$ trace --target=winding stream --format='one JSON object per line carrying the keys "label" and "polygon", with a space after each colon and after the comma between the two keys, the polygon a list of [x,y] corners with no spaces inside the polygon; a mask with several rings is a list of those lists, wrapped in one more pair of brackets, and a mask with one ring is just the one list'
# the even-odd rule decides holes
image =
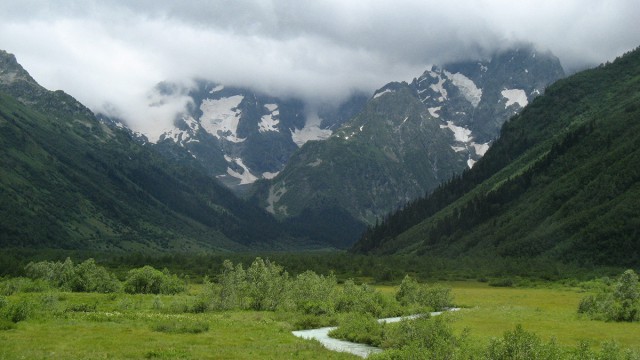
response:
{"label": "winding stream", "polygon": [[[328,336],[328,333],[337,327],[325,327],[323,328],[311,329],[307,330],[293,331],[293,335],[305,339],[313,339],[317,340],[326,348],[333,351],[346,352],[365,358],[370,354],[382,352],[380,348],[365,344],[351,342],[332,338]],[[378,322],[392,323],[401,321],[403,319],[414,319],[422,315],[410,315],[410,316],[379,319]],[[442,312],[431,312],[430,315],[435,316],[442,314]],[[455,311],[460,310],[457,308],[452,308],[447,311]]]}

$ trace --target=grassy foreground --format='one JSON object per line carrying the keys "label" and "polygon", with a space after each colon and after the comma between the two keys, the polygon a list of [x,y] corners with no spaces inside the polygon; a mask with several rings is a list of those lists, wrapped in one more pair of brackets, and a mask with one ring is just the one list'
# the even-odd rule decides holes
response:
{"label": "grassy foreground", "polygon": [[492,337],[500,337],[505,330],[514,329],[519,323],[527,330],[535,333],[546,341],[554,336],[560,345],[575,347],[581,341],[586,340],[594,347],[599,348],[604,342],[614,340],[623,347],[640,349],[640,323],[594,321],[577,314],[578,303],[587,294],[580,289],[564,287],[544,288],[526,288],[490,287],[486,283],[470,282],[451,283],[456,304],[466,308],[453,315],[456,319],[452,325],[457,329],[470,328],[472,339],[478,342],[487,342]]}
{"label": "grassy foreground", "polygon": [[[30,317],[15,324],[4,324],[0,329],[0,359],[13,359],[127,358],[136,359],[275,359],[290,358],[313,359],[345,359],[358,357],[328,351],[315,342],[299,339],[290,334],[297,320],[295,314],[279,311],[273,312],[239,311],[192,313],[187,310],[200,291],[200,286],[191,285],[187,292],[179,295],[144,295],[50,292],[18,293],[5,297],[11,303],[24,301],[32,307]],[[555,337],[561,346],[574,347],[583,339],[598,349],[604,341],[615,340],[622,346],[638,349],[640,345],[640,324],[593,321],[579,316],[576,312],[579,301],[585,294],[578,289],[565,287],[541,288],[501,288],[475,282],[456,282],[447,284],[452,287],[455,303],[465,309],[449,315],[455,318],[453,325],[456,332],[468,327],[474,343],[483,344],[520,324],[527,330],[535,333],[545,340]],[[380,287],[381,292],[392,297],[395,287]]]}
{"label": "grassy foreground", "polygon": [[353,358],[348,355],[328,351],[319,344],[294,337],[291,333],[292,327],[286,320],[286,314],[270,312],[240,311],[235,312],[181,313],[181,309],[194,295],[153,296],[148,295],[65,293],[32,293],[16,295],[37,302],[48,301],[51,307],[46,313],[42,310],[31,318],[16,324],[14,328],[0,331],[0,359],[95,359],[99,358],[130,359],[271,359],[279,358],[332,359]]}

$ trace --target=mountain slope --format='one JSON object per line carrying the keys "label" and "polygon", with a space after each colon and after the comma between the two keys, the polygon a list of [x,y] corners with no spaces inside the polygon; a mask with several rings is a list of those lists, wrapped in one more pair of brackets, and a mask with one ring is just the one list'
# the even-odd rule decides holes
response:
{"label": "mountain slope", "polygon": [[503,126],[500,137],[482,159],[470,170],[436,190],[426,198],[415,202],[368,231],[354,247],[354,251],[383,253],[410,252],[440,256],[482,256],[533,257],[540,256],[588,264],[637,265],[640,258],[640,138],[640,48],[609,64],[580,73],[556,83],[518,115]]}
{"label": "mountain slope", "polygon": [[157,100],[185,93],[192,101],[186,112],[178,117],[170,127],[140,134],[144,143],[153,143],[161,153],[174,158],[186,150],[212,176],[216,177],[229,188],[237,192],[247,191],[257,179],[270,179],[283,169],[292,154],[308,140],[323,140],[329,137],[338,126],[358,112],[367,100],[366,96],[356,94],[339,106],[321,106],[316,109],[309,109],[309,105],[298,99],[283,99],[258,93],[249,89],[222,85],[199,79],[193,88],[186,90],[175,84],[161,83],[153,91],[153,98]]}
{"label": "mountain slope", "polygon": [[[552,54],[539,52],[528,45],[494,55],[492,59],[457,63],[429,69],[411,83],[391,83],[376,91],[362,111],[338,129],[328,140],[321,142],[309,142],[294,154],[283,171],[270,181],[257,183],[254,199],[270,212],[283,219],[299,219],[302,213],[311,214],[336,208],[348,214],[353,224],[373,224],[379,218],[431,190],[475,163],[484,153],[497,133],[500,125],[543,91],[546,85],[563,76],[562,66]],[[326,222],[326,229],[333,225]]]}
{"label": "mountain slope", "polygon": [[52,92],[40,87],[17,62],[14,56],[2,51],[0,60],[0,247],[56,248],[106,250],[239,250],[253,248],[273,249],[290,245],[290,239],[267,213],[238,199],[228,190],[214,181],[194,161],[180,163],[169,161],[151,148],[140,146],[127,132],[102,123],[85,107],[70,96],[60,91]]}

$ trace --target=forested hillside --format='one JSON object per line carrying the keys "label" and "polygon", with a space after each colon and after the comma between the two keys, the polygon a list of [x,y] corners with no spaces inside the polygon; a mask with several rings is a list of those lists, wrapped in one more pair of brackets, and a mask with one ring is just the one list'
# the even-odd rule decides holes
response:
{"label": "forested hillside", "polygon": [[0,53],[0,248],[51,248],[128,251],[171,250],[175,251],[265,249],[294,246],[279,224],[264,211],[240,200],[209,176],[194,162],[173,162],[161,156],[151,148],[138,145],[127,132],[100,122],[87,108],[62,91],[51,92],[39,86],[9,53]]}
{"label": "forested hillside", "polygon": [[357,253],[398,253],[407,252],[455,257],[461,255],[517,257],[546,257],[585,264],[634,265],[640,261],[640,135],[640,49],[636,49],[610,63],[557,82],[502,128],[500,137],[482,159],[471,169],[441,186],[425,198],[415,201],[367,231],[353,248]]}

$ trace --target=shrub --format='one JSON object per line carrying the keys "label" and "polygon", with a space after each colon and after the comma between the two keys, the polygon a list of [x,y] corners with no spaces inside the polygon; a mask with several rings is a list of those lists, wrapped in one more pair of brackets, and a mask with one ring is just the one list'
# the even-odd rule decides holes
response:
{"label": "shrub", "polygon": [[39,292],[47,290],[49,287],[48,283],[42,280],[38,279],[32,279],[20,277],[6,279],[0,282],[0,294],[7,296],[17,293],[24,292],[22,293],[31,292]]}
{"label": "shrub", "polygon": [[371,357],[373,359],[459,359],[476,358],[469,355],[468,331],[464,331],[460,336],[455,336],[448,320],[445,316],[432,317],[424,316],[413,320],[403,320],[398,323],[388,325],[385,330],[382,347],[389,350]]}
{"label": "shrub", "polygon": [[95,292],[108,293],[120,291],[121,285],[117,278],[103,267],[97,265],[94,259],[89,259],[75,266],[72,259],[68,258],[63,262],[56,262],[44,261],[35,263],[31,262],[25,267],[25,271],[30,278],[45,281],[51,285],[66,291],[85,292]]}
{"label": "shrub", "polygon": [[319,275],[312,271],[307,271],[298,275],[290,285],[288,297],[294,305],[296,310],[300,311],[306,314],[321,315],[334,313],[335,307],[335,298],[337,282],[334,275],[325,276]]}
{"label": "shrub", "polygon": [[384,312],[394,308],[393,304],[391,304],[378,292],[373,288],[365,284],[357,285],[351,280],[346,280],[342,288],[342,292],[338,294],[338,299],[336,305],[336,310],[339,312],[355,312],[369,314],[376,317],[380,317]]}
{"label": "shrub", "polygon": [[275,310],[285,299],[288,274],[282,267],[269,261],[264,261],[258,256],[246,271],[247,294],[250,300],[250,307],[254,310]]}
{"label": "shrub", "polygon": [[437,285],[433,286],[429,286],[417,283],[414,279],[407,275],[403,280],[396,294],[396,300],[405,306],[416,305],[427,307],[435,311],[440,311],[452,306],[453,300],[451,293],[451,289]]}
{"label": "shrub", "polygon": [[578,308],[578,313],[584,314],[595,320],[620,321],[636,321],[640,320],[640,289],[638,279],[638,275],[632,270],[626,270],[618,279],[614,284],[601,290],[598,294],[585,296],[580,302]]}
{"label": "shrub", "polygon": [[420,294],[420,285],[413,278],[408,275],[406,275],[403,279],[397,292],[395,296],[396,300],[401,304],[405,306],[419,302]]}
{"label": "shrub", "polygon": [[72,284],[72,291],[87,292],[112,293],[120,291],[121,285],[117,278],[103,267],[96,265],[94,259],[88,259],[82,263],[78,264],[75,269],[76,276]]}
{"label": "shrub", "polygon": [[502,338],[496,338],[492,339],[486,351],[486,358],[497,360],[527,360],[531,359],[548,360],[562,359],[562,353],[555,341],[553,339],[547,343],[543,343],[541,339],[533,333],[525,331],[521,325],[517,325],[515,330],[505,332]]}
{"label": "shrub", "polygon": [[4,318],[14,323],[17,323],[28,319],[32,312],[33,308],[32,304],[27,301],[23,300],[16,303],[5,306],[3,313]]}
{"label": "shrub", "polygon": [[359,343],[363,343],[375,346],[380,346],[382,342],[384,334],[384,329],[385,325],[378,322],[377,319],[369,314],[349,313],[343,317],[339,327],[329,332],[329,336],[336,338]]}
{"label": "shrub", "polygon": [[264,260],[258,257],[253,262],[250,267],[245,270],[240,263],[235,266],[228,260],[223,261],[223,270],[219,277],[220,289],[217,307],[221,309],[242,309],[265,310],[275,310],[287,302],[288,289],[289,283],[288,273],[280,266],[268,260]]}
{"label": "shrub", "polygon": [[185,290],[186,286],[175,274],[171,275],[167,269],[161,271],[147,265],[141,268],[133,269],[129,271],[124,285],[125,292],[130,293],[159,294],[176,294]]}

